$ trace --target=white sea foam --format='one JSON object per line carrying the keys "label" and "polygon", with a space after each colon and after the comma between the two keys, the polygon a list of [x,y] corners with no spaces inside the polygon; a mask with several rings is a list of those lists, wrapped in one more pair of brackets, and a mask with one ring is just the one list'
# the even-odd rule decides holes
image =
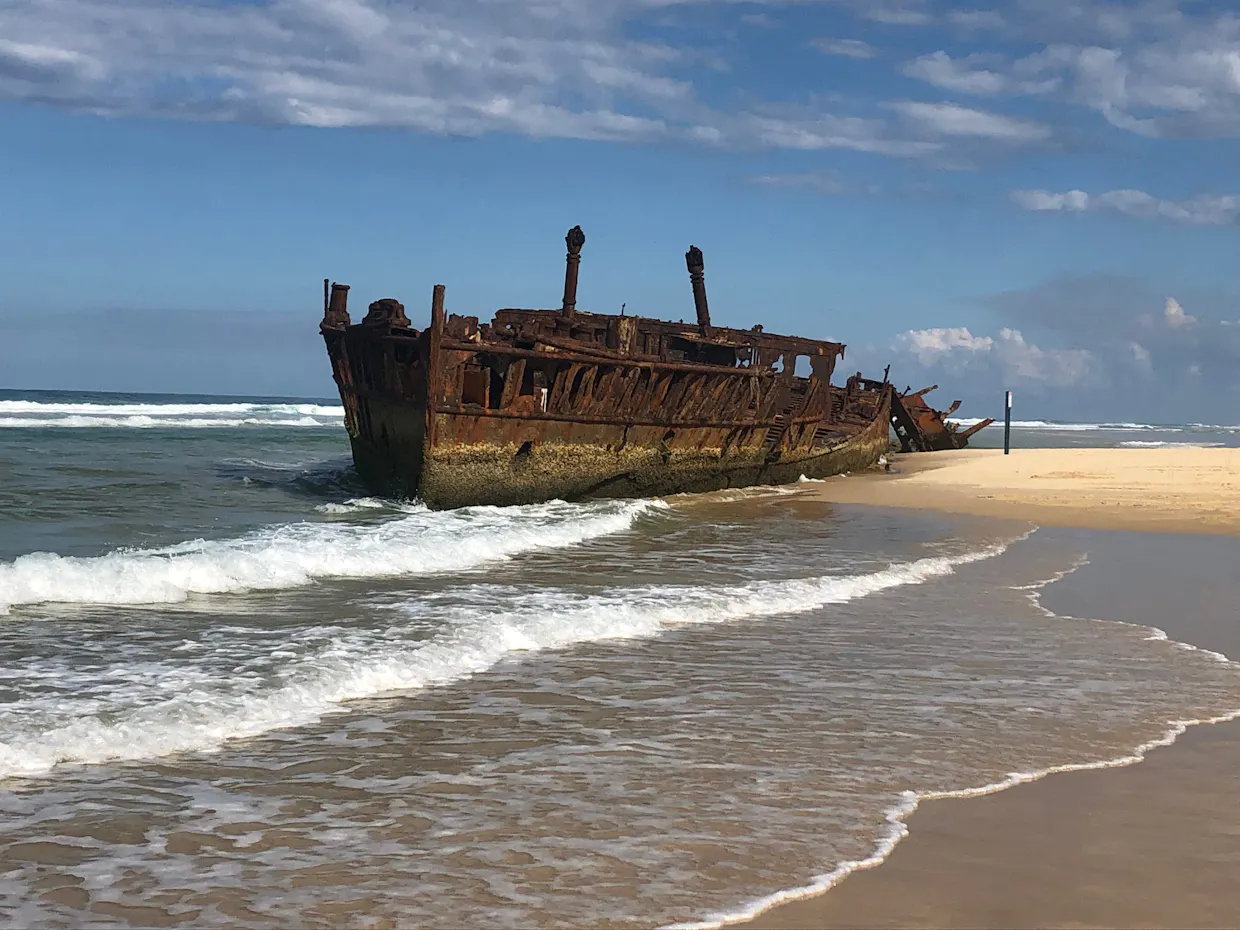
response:
{"label": "white sea foam", "polygon": [[142,416],[118,417],[88,416],[67,416],[58,418],[0,418],[0,428],[113,428],[146,429],[161,428],[190,429],[258,427],[329,427],[340,426],[338,422],[328,422],[310,417],[290,418],[268,417],[249,417],[242,419],[216,418],[175,418]]}
{"label": "white sea foam", "polygon": [[327,503],[315,506],[315,510],[322,513],[336,515],[345,515],[362,513],[370,511],[396,510],[407,512],[417,512],[417,505],[407,504],[394,501],[374,498],[358,498],[348,500],[342,503]]}
{"label": "white sea foam", "polygon": [[0,400],[0,428],[127,428],[132,429],[177,428],[190,429],[256,427],[314,427],[339,426],[344,415],[343,407],[310,403],[271,403],[249,402],[223,403],[48,403],[34,401]]}
{"label": "white sea foam", "polygon": [[[1154,749],[1171,745],[1192,726],[1222,723],[1240,719],[1240,709],[1208,718],[1169,721],[1166,729],[1160,736],[1140,744],[1127,754],[1091,762],[1062,764],[1028,771],[1010,773],[1003,779],[980,786],[948,791],[902,792],[898,800],[884,813],[887,827],[868,858],[841,862],[831,871],[815,877],[805,885],[778,891],[729,912],[715,914],[698,921],[687,921],[666,925],[662,930],[715,930],[730,925],[749,921],[779,905],[822,895],[829,891],[854,872],[875,867],[886,861],[900,841],[908,835],[907,819],[925,801],[981,797],[1055,774],[1123,767],[1141,762]],[[1171,647],[1201,652],[1223,663],[1238,664],[1223,654],[1169,639],[1164,631],[1129,622],[1062,617],[1062,619],[1082,619],[1144,629],[1150,631],[1149,640],[1165,642]],[[1043,589],[1088,564],[1088,557],[1082,557],[1067,569],[1044,580],[1015,588],[1025,591],[1035,607],[1048,616],[1061,617],[1041,604],[1041,593]]]}
{"label": "white sea foam", "polygon": [[1208,448],[1221,447],[1225,443],[1213,442],[1188,442],[1166,441],[1149,441],[1132,440],[1119,443],[1120,447],[1139,448]]}
{"label": "white sea foam", "polygon": [[192,541],[166,548],[144,550],[120,549],[99,557],[71,557],[50,553],[31,553],[0,565],[0,614],[16,606],[54,602],[93,605],[133,605],[179,603],[193,595],[283,589],[305,585],[317,579],[394,577],[465,569],[531,550],[569,546],[594,537],[627,529],[639,515],[667,506],[655,501],[630,501],[619,503],[576,505],[561,502],[513,508],[478,507],[440,513],[413,506],[408,514],[382,523],[304,522],[266,528],[236,539]]}
{"label": "white sea foam", "polygon": [[[1018,429],[1073,432],[1082,431],[1141,431],[1174,432],[1180,431],[1184,427],[1126,422],[1106,423],[1074,423],[1037,420],[1012,420],[1012,427]],[[952,417],[947,420],[962,427],[971,426],[981,422],[983,418],[958,418]]]}
{"label": "white sea foam", "polygon": [[259,410],[275,414],[289,414],[313,416],[343,416],[343,407],[310,403],[262,403],[256,402],[180,404],[176,403],[126,403],[108,404],[86,403],[50,403],[8,400],[0,402],[0,415],[33,414],[37,415],[62,414],[131,416],[138,415],[189,416],[212,415],[233,415],[253,412]]}
{"label": "white sea foam", "polygon": [[[993,557],[1006,549],[1005,543],[955,555],[925,558],[866,574],[832,575],[721,586],[650,586],[582,596],[555,588],[512,599],[509,591],[493,595],[497,610],[478,609],[488,596],[483,585],[469,604],[456,608],[420,600],[395,608],[421,614],[431,609],[447,626],[430,640],[395,640],[371,631],[338,631],[329,645],[282,668],[278,687],[238,693],[235,679],[213,683],[197,675],[168,697],[116,714],[57,712],[68,722],[0,743],[0,777],[38,774],[65,762],[96,764],[110,761],[155,758],[178,752],[213,750],[232,740],[254,737],[277,729],[308,724],[344,709],[345,702],[451,682],[480,672],[517,653],[564,648],[578,643],[646,637],[687,624],[717,623],[804,612],[852,600],[895,587],[922,583],[951,574],[961,565]],[[169,668],[163,674],[175,681],[179,670]],[[448,555],[459,562],[459,550]]]}

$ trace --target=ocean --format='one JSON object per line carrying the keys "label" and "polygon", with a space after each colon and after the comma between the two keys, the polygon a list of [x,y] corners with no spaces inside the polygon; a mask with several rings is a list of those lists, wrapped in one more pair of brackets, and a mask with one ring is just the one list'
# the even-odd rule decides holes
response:
{"label": "ocean", "polygon": [[[1046,591],[1086,576],[1099,553],[1124,545],[1121,534],[1053,531],[1023,523],[834,505],[815,499],[814,483],[664,499],[438,511],[368,496],[352,473],[339,405],[331,400],[64,394],[0,391],[0,914],[10,926],[717,927],[825,888],[888,854],[920,800],[991,792],[1057,770],[1126,764],[1195,723],[1240,714],[1240,666],[1104,608],[1091,617],[1058,615],[1043,603]],[[1013,433],[1023,444],[1239,444],[1237,427],[1021,423]],[[983,432],[977,445],[1002,444],[1001,425]]]}

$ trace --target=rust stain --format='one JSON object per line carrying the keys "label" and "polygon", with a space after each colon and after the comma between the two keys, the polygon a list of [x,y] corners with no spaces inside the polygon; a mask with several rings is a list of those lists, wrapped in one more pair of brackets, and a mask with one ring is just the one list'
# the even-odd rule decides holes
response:
{"label": "rust stain", "polygon": [[961,402],[957,400],[945,411],[934,410],[923,398],[939,386],[933,385],[915,393],[908,390],[901,394],[894,395],[891,407],[891,423],[904,452],[944,451],[965,448],[970,437],[994,422],[993,417],[983,420],[961,431],[947,418],[959,408]]}

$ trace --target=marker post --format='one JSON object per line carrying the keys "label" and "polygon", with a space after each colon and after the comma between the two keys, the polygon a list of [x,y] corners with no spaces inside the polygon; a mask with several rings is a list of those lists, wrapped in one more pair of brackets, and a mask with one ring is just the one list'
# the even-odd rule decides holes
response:
{"label": "marker post", "polygon": [[1004,441],[1004,455],[1010,454],[1010,439],[1011,423],[1012,401],[1012,392],[1009,390],[1005,392],[1005,418]]}

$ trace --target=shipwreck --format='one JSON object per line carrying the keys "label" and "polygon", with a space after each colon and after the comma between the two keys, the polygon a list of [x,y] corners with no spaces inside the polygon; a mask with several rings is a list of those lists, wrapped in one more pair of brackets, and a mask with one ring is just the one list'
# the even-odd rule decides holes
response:
{"label": "shipwreck", "polygon": [[959,450],[964,448],[972,436],[994,422],[994,418],[986,418],[961,431],[949,418],[960,407],[961,401],[956,399],[945,412],[936,410],[924,401],[924,396],[939,387],[935,384],[914,393],[908,388],[893,397],[891,408],[891,423],[902,452],[925,452]]}
{"label": "shipwreck", "polygon": [[445,312],[445,286],[433,288],[429,327],[413,327],[402,304],[393,298],[374,301],[361,322],[352,322],[347,307],[349,286],[324,280],[324,314],[320,328],[340,394],[356,469],[373,493],[420,499],[435,509],[480,504],[501,505],[610,497],[645,497],[820,478],[872,467],[887,450],[895,393],[889,383],[851,375],[842,387],[830,383],[844,344],[713,325],[709,314],[702,251],[691,246],[685,257],[696,313],[696,323],[578,311],[576,295],[584,233],[576,226],[567,234],[567,265],[560,309],[500,309],[490,322]]}

